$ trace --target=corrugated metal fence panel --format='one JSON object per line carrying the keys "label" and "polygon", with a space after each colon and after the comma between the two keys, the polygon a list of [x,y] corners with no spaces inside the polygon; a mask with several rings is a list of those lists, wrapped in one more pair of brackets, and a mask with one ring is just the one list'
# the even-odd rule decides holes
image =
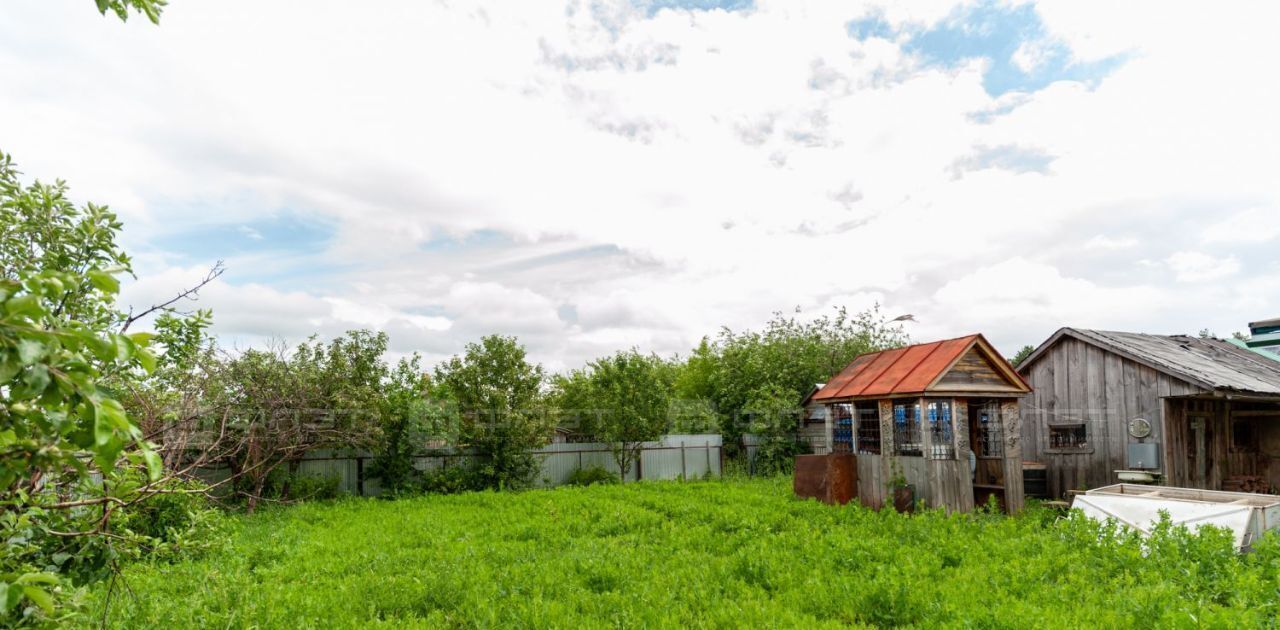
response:
{"label": "corrugated metal fence panel", "polygon": [[355,457],[336,459],[304,459],[299,463],[298,474],[304,476],[313,476],[327,478],[336,476],[339,480],[339,487],[345,492],[354,494],[358,492],[358,464]]}
{"label": "corrugated metal fence panel", "polygon": [[[717,434],[667,435],[658,441],[645,443],[642,449],[640,466],[633,466],[627,480],[643,479],[648,480],[692,479],[721,475],[721,436]],[[559,443],[548,445],[533,452],[541,461],[541,471],[534,483],[540,487],[552,487],[564,484],[578,468],[602,467],[618,475],[619,469],[608,443]],[[368,472],[375,455],[367,452],[316,450],[308,453],[299,464],[298,474],[338,478],[340,490],[348,494],[360,494],[360,470],[364,469],[363,490],[364,496],[375,496],[381,492],[379,480]],[[464,451],[444,450],[414,458],[414,466],[420,470],[429,471],[466,464],[472,455]],[[228,472],[224,470],[211,470],[207,476],[210,482],[225,478]]]}
{"label": "corrugated metal fence panel", "polygon": [[753,434],[743,434],[742,439],[743,446],[745,450],[748,464],[748,470],[753,472],[757,454],[759,450],[760,444],[764,442],[764,438]]}
{"label": "corrugated metal fence panel", "polygon": [[575,471],[581,468],[601,467],[614,473],[619,474],[619,468],[607,444],[593,443],[564,443],[550,445],[535,452],[541,461],[542,471],[536,483],[542,487],[551,487],[564,484]]}

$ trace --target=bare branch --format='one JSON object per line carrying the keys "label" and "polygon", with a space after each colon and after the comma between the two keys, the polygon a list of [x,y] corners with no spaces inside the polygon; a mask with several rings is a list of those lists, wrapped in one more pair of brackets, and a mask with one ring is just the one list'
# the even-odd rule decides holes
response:
{"label": "bare branch", "polygon": [[185,299],[193,299],[201,289],[222,275],[225,271],[225,266],[223,260],[218,260],[204,277],[197,284],[182,291],[172,298],[162,303],[153,305],[139,313],[134,314],[131,309],[130,314],[125,320],[120,331],[122,334],[135,322],[157,312],[170,310],[173,304]]}

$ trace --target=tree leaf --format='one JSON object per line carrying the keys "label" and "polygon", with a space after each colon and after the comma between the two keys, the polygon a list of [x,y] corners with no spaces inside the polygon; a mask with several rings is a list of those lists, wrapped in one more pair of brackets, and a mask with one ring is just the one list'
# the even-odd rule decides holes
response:
{"label": "tree leaf", "polygon": [[17,345],[17,352],[23,366],[27,366],[31,365],[44,356],[46,349],[45,345],[33,339],[21,339]]}
{"label": "tree leaf", "polygon": [[110,472],[114,467],[119,454],[123,449],[123,441],[113,437],[106,444],[98,446],[97,451],[94,456],[94,461],[104,473]]}
{"label": "tree leaf", "polygon": [[136,348],[134,342],[125,335],[117,334],[112,334],[111,337],[115,347],[115,360],[121,363],[127,362],[134,355]]}
{"label": "tree leaf", "polygon": [[5,353],[2,360],[0,358],[0,384],[6,384],[15,377],[22,367],[17,355]]}
{"label": "tree leaf", "polygon": [[43,393],[50,383],[50,377],[48,367],[42,364],[34,366],[28,370],[23,379],[23,380],[30,390],[32,396],[35,397]]}
{"label": "tree leaf", "polygon": [[119,290],[119,281],[112,275],[104,271],[96,270],[89,270],[86,274],[94,287],[105,293],[116,294]]}
{"label": "tree leaf", "polygon": [[154,354],[148,350],[139,348],[136,354],[136,358],[144,370],[149,374],[155,372],[157,360]]}
{"label": "tree leaf", "polygon": [[98,406],[95,404],[94,425],[94,446],[101,447],[109,443],[114,436],[113,430],[109,422],[99,410]]}
{"label": "tree leaf", "polygon": [[152,482],[159,480],[163,472],[163,464],[159,454],[150,448],[145,448],[142,452],[143,457],[147,466],[149,477]]}
{"label": "tree leaf", "polygon": [[46,592],[40,588],[35,586],[23,586],[23,592],[27,598],[36,604],[47,614],[52,614],[54,611],[54,603],[52,597]]}
{"label": "tree leaf", "polygon": [[44,311],[37,297],[29,294],[25,294],[11,299],[5,303],[6,310],[10,314],[24,316],[34,319],[43,315]]}
{"label": "tree leaf", "polygon": [[109,398],[105,398],[98,401],[96,405],[97,419],[101,420],[105,418],[106,422],[114,429],[127,433],[132,426],[123,407],[119,401]]}
{"label": "tree leaf", "polygon": [[11,585],[5,581],[0,581],[0,614],[7,614],[17,603],[21,597],[21,591],[16,588],[11,588]]}

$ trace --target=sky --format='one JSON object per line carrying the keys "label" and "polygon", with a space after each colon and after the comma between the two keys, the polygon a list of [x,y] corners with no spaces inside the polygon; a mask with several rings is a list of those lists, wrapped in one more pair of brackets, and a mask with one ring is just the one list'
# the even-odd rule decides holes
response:
{"label": "sky", "polygon": [[812,316],[879,305],[886,316],[914,315],[906,330],[916,342],[981,332],[1008,356],[1066,326],[1160,333],[1233,332],[1280,313],[1280,48],[1275,3],[697,0],[377,1],[172,0],[160,26],[99,16],[89,0],[7,0],[0,9],[0,144],[29,179],[67,179],[76,201],[107,204],[121,216],[137,276],[123,290],[123,302],[144,307],[199,279],[216,259],[228,271],[200,295],[223,345],[241,348],[367,327],[389,332],[393,354],[422,353],[430,363],[491,332],[518,336],[534,358],[559,371],[622,348],[681,354],[721,327],[758,328],[776,311]]}

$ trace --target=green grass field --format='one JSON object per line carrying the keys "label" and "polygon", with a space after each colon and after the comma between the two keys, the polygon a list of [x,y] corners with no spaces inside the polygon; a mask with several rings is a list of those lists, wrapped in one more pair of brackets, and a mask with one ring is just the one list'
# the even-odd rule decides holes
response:
{"label": "green grass field", "polygon": [[[1274,624],[1280,593],[1280,552],[1271,540],[1252,556],[1237,557],[1224,537],[1157,536],[1145,550],[1135,539],[1107,534],[1085,521],[1063,521],[1035,509],[1023,517],[918,515],[909,517],[855,507],[835,508],[792,498],[787,480],[652,483],[501,494],[485,493],[391,501],[355,499],[285,508],[242,519],[227,550],[194,561],[131,567],[126,573],[130,594],[114,598],[109,624],[147,628],[250,627],[273,628],[383,626],[452,627],[584,627],[934,625],[966,626],[1247,627]],[[91,601],[94,624],[102,620],[102,587]]]}

